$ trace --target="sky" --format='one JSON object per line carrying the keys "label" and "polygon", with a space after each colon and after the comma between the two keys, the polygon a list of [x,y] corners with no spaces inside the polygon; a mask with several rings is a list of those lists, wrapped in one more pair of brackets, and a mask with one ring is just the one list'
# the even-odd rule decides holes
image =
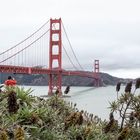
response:
{"label": "sky", "polygon": [[32,33],[37,29],[44,23],[51,18],[59,18],[61,17],[74,50],[78,59],[83,67],[88,70],[92,70],[93,68],[94,59],[100,59],[100,71],[105,72],[117,77],[128,78],[136,78],[140,77],[140,12],[140,0],[68,0],[4,0],[0,0],[0,20],[1,18],[0,27],[0,50],[1,52],[11,47],[25,38]]}

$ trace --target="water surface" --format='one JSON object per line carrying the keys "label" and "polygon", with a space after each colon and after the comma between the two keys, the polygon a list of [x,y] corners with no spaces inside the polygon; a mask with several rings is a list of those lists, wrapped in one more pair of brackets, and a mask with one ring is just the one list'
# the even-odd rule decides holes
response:
{"label": "water surface", "polygon": [[[90,113],[94,113],[92,114],[97,115],[103,119],[108,119],[110,110],[108,109],[109,105],[110,107],[109,102],[116,100],[116,91],[115,86],[109,86],[105,87],[101,87],[99,88],[91,87],[71,87],[68,95],[71,97],[67,98],[64,98],[64,100],[72,102],[77,104],[77,108],[80,110],[85,110],[89,112]],[[26,88],[31,88],[34,90],[32,94],[36,96],[40,96],[47,95],[48,93],[48,86],[23,86]],[[124,93],[124,87],[121,87],[119,94],[120,95]],[[140,93],[140,90],[137,90],[137,93]],[[64,92],[65,87],[63,87],[62,89]],[[133,89],[132,90],[133,92]]]}

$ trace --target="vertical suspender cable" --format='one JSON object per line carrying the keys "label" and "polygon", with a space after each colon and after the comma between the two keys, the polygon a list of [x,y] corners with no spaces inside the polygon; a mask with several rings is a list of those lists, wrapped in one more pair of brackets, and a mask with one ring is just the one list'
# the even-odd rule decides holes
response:
{"label": "vertical suspender cable", "polygon": [[62,22],[62,26],[64,30],[64,32],[69,43],[71,49],[76,60],[81,69],[84,70],[80,63],[79,62],[73,49],[70,41],[67,34],[64,26]]}

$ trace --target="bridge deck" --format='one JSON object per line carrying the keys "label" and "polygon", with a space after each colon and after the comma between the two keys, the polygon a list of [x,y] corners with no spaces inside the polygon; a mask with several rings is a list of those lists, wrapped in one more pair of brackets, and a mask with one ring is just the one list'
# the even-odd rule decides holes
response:
{"label": "bridge deck", "polygon": [[90,72],[74,71],[69,71],[61,70],[61,71],[57,69],[50,70],[48,69],[42,68],[26,67],[15,66],[7,65],[0,65],[0,72],[7,73],[11,73],[26,74],[48,74],[52,73],[55,74],[62,73],[62,75],[74,76],[78,76],[92,78],[97,79],[96,77],[96,73],[94,76],[94,73]]}

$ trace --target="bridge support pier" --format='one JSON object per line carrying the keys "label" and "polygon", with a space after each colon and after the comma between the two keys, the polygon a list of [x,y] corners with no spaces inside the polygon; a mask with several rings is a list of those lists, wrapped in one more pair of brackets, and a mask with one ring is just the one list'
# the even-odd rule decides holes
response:
{"label": "bridge support pier", "polygon": [[[59,95],[60,97],[62,94],[61,88],[62,84],[62,73],[61,75],[62,71],[62,47],[61,30],[61,18],[59,19],[50,19],[50,39],[49,50],[50,48],[49,53],[49,71],[50,69],[49,78],[49,90],[48,95],[51,96],[55,93]],[[55,64],[54,66],[54,61],[56,62],[57,66]],[[57,51],[57,52],[55,51],[56,49]]]}

